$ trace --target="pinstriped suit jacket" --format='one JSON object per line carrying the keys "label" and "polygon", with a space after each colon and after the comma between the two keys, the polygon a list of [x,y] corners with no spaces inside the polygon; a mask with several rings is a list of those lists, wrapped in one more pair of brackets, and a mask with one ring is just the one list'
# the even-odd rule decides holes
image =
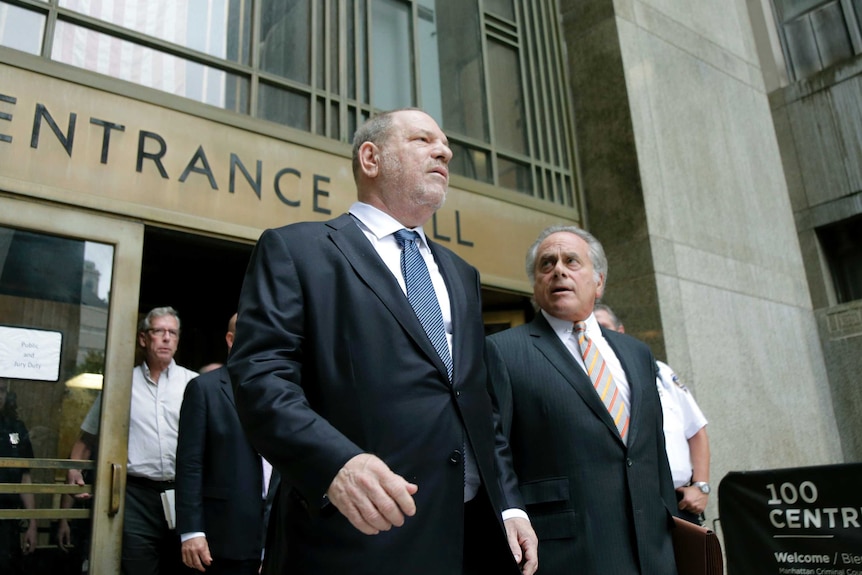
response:
{"label": "pinstriped suit jacket", "polygon": [[521,492],[539,540],[539,575],[579,573],[609,575],[667,575],[676,573],[671,537],[672,519],[676,504],[663,438],[661,404],[656,390],[654,358],[646,345],[627,335],[601,330],[624,368],[631,387],[631,417],[628,446],[621,441],[613,421],[588,378],[540,312],[532,322],[488,337],[488,368],[499,403],[503,426],[509,440]]}

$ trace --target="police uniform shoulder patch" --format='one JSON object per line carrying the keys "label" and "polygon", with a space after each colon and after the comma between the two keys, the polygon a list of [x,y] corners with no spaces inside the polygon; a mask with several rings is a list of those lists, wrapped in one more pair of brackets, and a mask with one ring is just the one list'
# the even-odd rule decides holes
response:
{"label": "police uniform shoulder patch", "polygon": [[672,376],[672,380],[674,384],[687,393],[689,392],[689,391],[685,385],[684,385],[676,374],[677,373],[673,373]]}

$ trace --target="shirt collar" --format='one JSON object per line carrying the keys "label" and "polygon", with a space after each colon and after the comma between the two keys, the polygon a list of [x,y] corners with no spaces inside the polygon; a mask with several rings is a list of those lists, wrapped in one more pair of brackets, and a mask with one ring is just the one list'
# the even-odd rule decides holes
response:
{"label": "shirt collar", "polygon": [[[141,364],[143,372],[147,378],[150,378],[150,369],[148,364],[145,359]],[[162,371],[168,378],[170,373],[171,368],[175,365],[175,361],[176,360],[172,359],[168,366]]]}
{"label": "shirt collar", "polygon": [[[563,338],[572,334],[575,322],[561,319],[551,315],[542,309],[541,312],[557,335]],[[587,334],[591,337],[596,333],[596,329],[601,334],[601,329],[592,312],[589,317],[585,320],[587,327]]]}
{"label": "shirt collar", "polygon": [[[356,217],[377,239],[378,241],[385,237],[393,234],[400,229],[405,229],[404,225],[388,214],[377,208],[369,204],[361,202],[355,202],[350,206],[349,213]],[[423,244],[427,246],[427,242],[422,225],[415,228],[406,228],[418,233]]]}

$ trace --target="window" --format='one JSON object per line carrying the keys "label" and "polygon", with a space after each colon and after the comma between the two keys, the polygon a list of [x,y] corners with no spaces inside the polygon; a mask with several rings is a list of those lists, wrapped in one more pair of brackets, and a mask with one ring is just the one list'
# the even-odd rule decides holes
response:
{"label": "window", "polygon": [[851,218],[822,227],[817,229],[817,234],[827,261],[831,274],[838,303],[844,303],[854,300],[862,299],[862,215],[857,215]]}
{"label": "window", "polygon": [[558,0],[187,0],[57,0],[27,3],[27,10],[0,0],[0,41],[2,45],[225,109],[349,143],[357,126],[377,111],[412,106],[427,110],[446,131],[455,154],[451,167],[453,173],[565,206],[576,205],[572,116],[566,86]]}
{"label": "window", "polygon": [[44,15],[5,3],[0,3],[0,45],[9,47],[33,54],[39,54],[41,48],[46,19]]}
{"label": "window", "polygon": [[862,0],[774,0],[775,13],[791,79],[800,80],[851,57],[862,52],[862,36],[860,36],[860,17],[862,17]]}

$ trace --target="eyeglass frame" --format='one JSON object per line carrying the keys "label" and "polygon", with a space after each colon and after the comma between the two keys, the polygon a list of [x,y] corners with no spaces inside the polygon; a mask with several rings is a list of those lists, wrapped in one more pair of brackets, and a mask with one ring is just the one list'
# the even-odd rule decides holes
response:
{"label": "eyeglass frame", "polygon": [[172,338],[179,338],[180,334],[180,330],[177,330],[165,328],[149,328],[145,330],[148,334],[153,335],[160,338],[167,334]]}

